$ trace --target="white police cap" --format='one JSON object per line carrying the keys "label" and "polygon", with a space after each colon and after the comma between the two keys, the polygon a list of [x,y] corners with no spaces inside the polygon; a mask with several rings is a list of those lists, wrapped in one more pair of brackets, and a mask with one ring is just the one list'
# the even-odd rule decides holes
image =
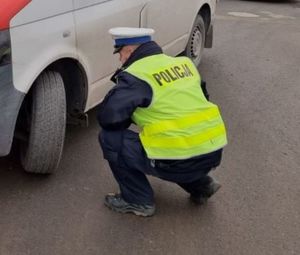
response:
{"label": "white police cap", "polygon": [[152,29],[148,28],[144,28],[124,27],[117,27],[109,29],[109,33],[115,41],[115,46],[114,44],[115,49],[114,54],[120,51],[120,49],[124,46],[129,45],[133,45],[142,44],[148,42],[152,40],[152,35],[156,32]]}

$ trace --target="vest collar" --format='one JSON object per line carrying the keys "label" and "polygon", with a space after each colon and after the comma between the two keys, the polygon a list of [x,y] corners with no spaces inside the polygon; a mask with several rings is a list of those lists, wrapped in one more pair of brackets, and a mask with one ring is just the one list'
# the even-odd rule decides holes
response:
{"label": "vest collar", "polygon": [[124,70],[126,68],[136,61],[149,56],[160,54],[162,53],[162,49],[161,48],[156,42],[152,41],[151,42],[145,43],[141,45],[135,50],[127,61],[123,64]]}
{"label": "vest collar", "polygon": [[150,41],[139,46],[132,54],[128,60],[124,63],[122,67],[117,70],[111,78],[111,82],[112,80],[115,84],[116,83],[116,79],[119,74],[128,67],[136,61],[149,56],[160,54],[164,53],[163,52],[161,48],[156,42],[152,41]]}

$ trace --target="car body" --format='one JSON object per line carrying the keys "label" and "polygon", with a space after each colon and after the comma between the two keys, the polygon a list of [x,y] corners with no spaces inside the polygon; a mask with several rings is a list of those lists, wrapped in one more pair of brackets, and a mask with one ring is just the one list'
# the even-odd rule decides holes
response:
{"label": "car body", "polygon": [[[107,32],[112,27],[122,26],[133,27],[150,27],[156,30],[154,39],[162,46],[165,53],[175,56],[183,52],[190,51],[187,46],[194,36],[195,23],[196,17],[200,16],[204,23],[205,29],[205,34],[198,34],[195,40],[202,41],[202,46],[211,47],[212,41],[212,29],[216,4],[216,0],[191,0],[187,2],[179,0],[65,0],[31,0],[0,0],[0,106],[4,115],[0,120],[0,156],[6,156],[10,151],[14,135],[26,142],[33,133],[33,120],[32,113],[26,114],[26,107],[34,102],[33,90],[37,90],[40,85],[49,82],[39,80],[42,74],[54,72],[54,79],[61,77],[63,85],[62,101],[65,97],[66,113],[66,120],[70,123],[78,123],[85,119],[85,112],[97,105],[112,86],[109,78],[119,65],[117,57],[112,54],[113,47],[111,38]],[[47,173],[57,167],[58,163],[43,171],[33,170],[28,166],[24,166],[25,171]],[[35,149],[35,153],[46,153],[47,147]],[[39,113],[37,108],[34,114],[40,114],[47,115],[47,111]],[[50,135],[43,131],[47,139],[51,139]],[[57,157],[56,161],[59,162],[61,151]],[[201,56],[195,61],[199,64]],[[31,124],[27,126],[28,118]],[[63,141],[60,146],[62,151]]]}

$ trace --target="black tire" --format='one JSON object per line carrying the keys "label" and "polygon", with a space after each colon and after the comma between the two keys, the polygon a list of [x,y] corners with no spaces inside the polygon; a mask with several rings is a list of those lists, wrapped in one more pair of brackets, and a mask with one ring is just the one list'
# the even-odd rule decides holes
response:
{"label": "black tire", "polygon": [[28,142],[21,144],[21,163],[26,172],[45,174],[53,173],[57,169],[62,153],[65,135],[66,119],[66,100],[63,79],[59,73],[51,71],[46,71],[39,76],[34,85],[32,93],[32,98],[27,117],[28,119],[29,133]]}
{"label": "black tire", "polygon": [[205,24],[202,17],[198,15],[193,25],[187,46],[185,50],[184,54],[192,60],[196,66],[200,66],[199,65],[201,61],[204,48],[205,40],[206,35]]}

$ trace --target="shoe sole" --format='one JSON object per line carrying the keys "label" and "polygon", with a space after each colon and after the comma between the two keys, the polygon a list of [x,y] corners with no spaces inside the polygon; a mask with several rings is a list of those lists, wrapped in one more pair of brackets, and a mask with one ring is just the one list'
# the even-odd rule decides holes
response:
{"label": "shoe sole", "polygon": [[126,214],[127,213],[132,213],[138,216],[145,217],[150,217],[154,215],[155,211],[154,209],[148,212],[147,213],[135,210],[133,207],[128,207],[120,209],[121,208],[112,207],[109,203],[105,201],[104,203],[107,207],[113,211],[120,213]]}
{"label": "shoe sole", "polygon": [[209,194],[208,198],[214,195],[222,186],[220,183],[215,182],[213,185],[212,189],[213,189],[211,193],[212,194]]}
{"label": "shoe sole", "polygon": [[212,192],[205,197],[197,198],[190,197],[190,200],[195,204],[199,205],[203,205],[207,203],[208,199],[214,195],[221,187],[222,185],[216,182],[213,184],[212,191]]}

